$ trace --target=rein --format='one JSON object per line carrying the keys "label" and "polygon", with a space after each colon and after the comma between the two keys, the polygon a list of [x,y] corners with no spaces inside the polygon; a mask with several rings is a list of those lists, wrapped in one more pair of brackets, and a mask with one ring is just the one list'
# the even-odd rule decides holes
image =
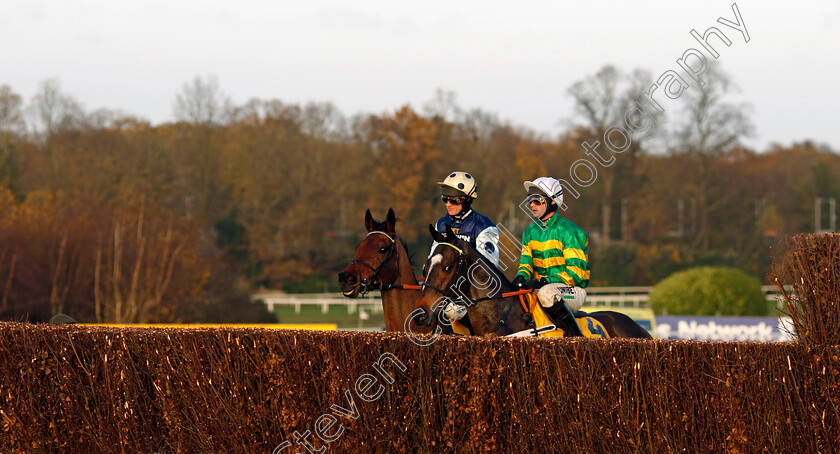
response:
{"label": "rein", "polygon": [[379,283],[382,290],[400,289],[411,290],[421,290],[423,286],[411,284],[399,284],[383,283]]}

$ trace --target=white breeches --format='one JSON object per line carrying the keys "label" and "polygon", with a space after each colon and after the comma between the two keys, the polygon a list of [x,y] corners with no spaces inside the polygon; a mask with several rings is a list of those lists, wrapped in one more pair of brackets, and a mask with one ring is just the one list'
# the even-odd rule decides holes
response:
{"label": "white breeches", "polygon": [[537,291],[538,298],[542,307],[551,307],[560,302],[565,303],[572,313],[576,312],[584,305],[586,297],[586,290],[580,287],[574,287],[558,283],[556,284],[549,284],[544,286]]}

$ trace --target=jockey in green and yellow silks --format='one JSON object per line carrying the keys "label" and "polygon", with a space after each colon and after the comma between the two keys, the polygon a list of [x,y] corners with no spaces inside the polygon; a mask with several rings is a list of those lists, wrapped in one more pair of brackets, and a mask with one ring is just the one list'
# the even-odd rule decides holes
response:
{"label": "jockey in green and yellow silks", "polygon": [[521,274],[527,280],[545,277],[547,283],[564,283],[571,286],[578,286],[584,288],[588,286],[590,273],[588,262],[588,238],[584,231],[571,221],[556,214],[539,226],[535,224],[530,225],[525,231],[523,237],[523,248],[517,275]]}
{"label": "jockey in green and yellow silks", "polygon": [[586,233],[571,221],[557,214],[557,208],[562,203],[563,191],[559,181],[550,177],[542,177],[523,183],[528,195],[529,206],[535,218],[534,222],[525,229],[522,242],[523,247],[518,270],[513,282],[518,287],[539,289],[538,294],[540,304],[552,319],[563,329],[567,336],[582,335],[572,315],[583,305],[590,276],[588,260],[588,239]]}

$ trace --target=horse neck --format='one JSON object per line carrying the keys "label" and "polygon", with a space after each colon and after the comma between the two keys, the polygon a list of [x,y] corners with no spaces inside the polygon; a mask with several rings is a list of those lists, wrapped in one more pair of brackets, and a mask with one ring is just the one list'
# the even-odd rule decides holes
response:
{"label": "horse neck", "polygon": [[416,285],[418,282],[413,272],[407,251],[403,245],[402,241],[398,238],[396,238],[396,243],[398,258],[398,273],[395,283],[402,284]]}
{"label": "horse neck", "polygon": [[[510,303],[510,309],[504,321],[511,333],[526,329],[527,325],[523,320],[524,310],[519,301],[519,295],[505,298],[496,298],[479,302],[472,306],[469,313],[477,316],[475,320],[470,317],[476,335],[488,334],[499,327],[499,321],[503,319]],[[488,263],[484,262],[489,268],[489,273],[499,280],[500,286],[489,285],[482,289],[470,284],[468,296],[473,299],[497,296],[514,290],[513,286],[509,284],[497,269]]]}
{"label": "horse neck", "polygon": [[[386,331],[402,331],[404,328],[404,323],[414,309],[414,303],[418,297],[417,290],[398,289],[382,290],[381,293],[386,326]],[[417,285],[417,280],[413,274],[407,251],[403,246],[402,242],[399,238],[395,238],[396,251],[398,272],[394,284],[407,285]]]}
{"label": "horse neck", "polygon": [[[513,286],[508,283],[506,278],[502,276],[500,271],[487,261],[483,261],[483,269],[493,277],[494,281],[499,283],[499,285],[485,285],[483,289],[480,289],[470,283],[468,294],[472,298],[481,298],[493,296],[497,296],[503,293],[510,292],[514,290]],[[477,261],[482,259],[476,259],[470,262],[470,266]],[[481,284],[488,284],[487,281]]]}

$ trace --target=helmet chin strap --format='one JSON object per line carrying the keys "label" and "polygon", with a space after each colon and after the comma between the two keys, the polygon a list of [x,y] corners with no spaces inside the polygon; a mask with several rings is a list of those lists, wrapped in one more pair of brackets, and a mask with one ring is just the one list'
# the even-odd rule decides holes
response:
{"label": "helmet chin strap", "polygon": [[466,201],[461,205],[461,209],[457,214],[453,215],[450,215],[450,217],[460,219],[464,214],[468,213],[471,209],[471,204],[472,200],[470,199]]}
{"label": "helmet chin strap", "polygon": [[543,214],[539,219],[544,222],[554,213],[555,213],[557,209],[557,205],[556,203],[552,201],[551,203],[546,206],[546,210]]}

